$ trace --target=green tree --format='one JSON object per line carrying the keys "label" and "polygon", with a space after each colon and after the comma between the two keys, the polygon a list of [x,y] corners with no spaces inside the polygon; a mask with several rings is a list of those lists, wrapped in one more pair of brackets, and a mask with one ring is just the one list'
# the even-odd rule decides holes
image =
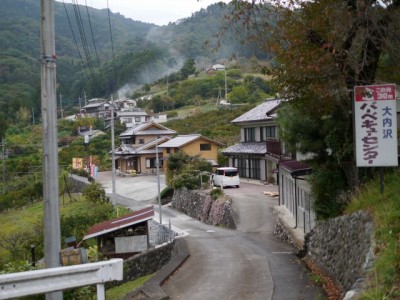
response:
{"label": "green tree", "polygon": [[194,59],[190,58],[186,60],[184,64],[180,70],[180,73],[182,77],[182,79],[187,79],[187,77],[195,72],[196,68]]}

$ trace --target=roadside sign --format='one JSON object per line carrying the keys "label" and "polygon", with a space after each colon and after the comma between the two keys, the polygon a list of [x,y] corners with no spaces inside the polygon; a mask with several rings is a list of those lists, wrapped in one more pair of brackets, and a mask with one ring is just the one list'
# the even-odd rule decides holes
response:
{"label": "roadside sign", "polygon": [[358,167],[371,167],[398,166],[397,133],[397,124],[396,95],[395,84],[383,84],[381,85],[355,86],[354,90],[355,112],[355,133],[356,161]]}

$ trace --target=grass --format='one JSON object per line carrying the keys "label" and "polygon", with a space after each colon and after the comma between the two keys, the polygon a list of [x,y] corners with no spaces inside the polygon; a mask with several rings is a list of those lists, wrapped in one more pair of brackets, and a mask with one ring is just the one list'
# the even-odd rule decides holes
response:
{"label": "grass", "polygon": [[381,193],[379,179],[372,181],[360,189],[359,195],[353,199],[352,203],[348,207],[346,212],[351,213],[360,210],[365,210],[371,213],[375,226],[375,241],[376,245],[375,250],[376,259],[373,268],[370,272],[368,278],[368,287],[366,292],[362,295],[360,299],[398,299],[400,296],[400,202],[399,198],[400,192],[400,171],[396,171],[385,175],[385,181],[384,192]]}
{"label": "grass", "polygon": [[110,299],[117,300],[123,299],[123,297],[132,291],[140,287],[146,282],[154,276],[154,274],[150,275],[148,275],[137,279],[133,281],[128,282],[118,286],[110,289],[106,291],[106,299]]}
{"label": "grass", "polygon": [[[37,224],[43,220],[43,202],[39,202],[21,209],[8,211],[0,214],[1,223],[0,230],[0,237],[16,233],[26,232],[33,228],[35,224]],[[66,194],[63,199],[60,195],[60,215],[73,215],[79,212],[86,211],[91,211],[93,208],[93,203],[86,201],[83,196],[73,195],[72,201]],[[9,255],[8,251],[0,247],[0,261],[6,261]],[[125,208],[118,208],[119,215],[123,215],[129,211]]]}

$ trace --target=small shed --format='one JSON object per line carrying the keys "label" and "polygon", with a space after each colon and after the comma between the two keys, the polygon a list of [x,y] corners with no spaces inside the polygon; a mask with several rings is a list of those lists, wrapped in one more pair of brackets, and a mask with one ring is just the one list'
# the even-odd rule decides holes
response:
{"label": "small shed", "polygon": [[96,238],[99,253],[108,258],[126,258],[143,251],[149,248],[149,230],[148,221],[154,218],[154,206],[150,206],[133,212],[120,217],[109,220],[92,226],[82,240],[87,240],[92,238]]}

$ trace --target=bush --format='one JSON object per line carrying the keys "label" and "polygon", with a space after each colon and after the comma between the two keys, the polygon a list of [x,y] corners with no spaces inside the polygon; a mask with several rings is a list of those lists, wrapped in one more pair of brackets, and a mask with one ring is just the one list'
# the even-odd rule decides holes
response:
{"label": "bush", "polygon": [[165,188],[161,191],[160,196],[162,198],[171,197],[173,195],[174,191],[174,189],[170,187],[167,187]]}
{"label": "bush", "polygon": [[105,191],[99,183],[92,182],[90,185],[86,186],[86,187],[83,192],[83,196],[89,201],[94,202],[92,203],[100,202],[104,202],[108,203],[110,199],[106,196]]}
{"label": "bush", "polygon": [[215,200],[217,199],[224,194],[222,189],[218,188],[215,188],[211,190],[210,194],[212,199]]}
{"label": "bush", "polygon": [[314,169],[311,181],[311,190],[314,201],[314,209],[317,214],[317,219],[325,219],[335,217],[341,214],[345,208],[345,201],[341,199],[343,195],[348,188],[346,177],[343,170],[338,165],[331,162],[327,162],[322,166],[317,169]]}

